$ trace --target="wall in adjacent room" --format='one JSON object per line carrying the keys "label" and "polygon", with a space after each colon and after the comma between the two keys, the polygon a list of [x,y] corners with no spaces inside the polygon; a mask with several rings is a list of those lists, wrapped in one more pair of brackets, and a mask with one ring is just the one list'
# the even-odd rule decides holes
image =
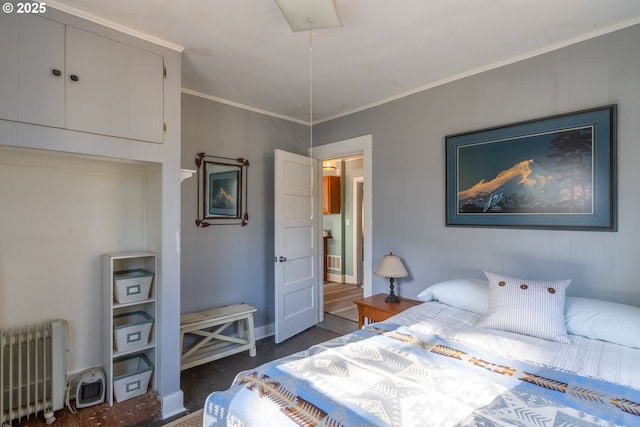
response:
{"label": "wall in adjacent room", "polygon": [[353,182],[354,178],[363,176],[363,162],[360,157],[359,159],[350,159],[345,162],[343,185],[343,193],[344,207],[343,211],[344,221],[344,232],[345,236],[344,243],[343,268],[345,276],[349,278],[350,283],[355,283],[353,260],[354,242],[354,228],[356,224],[353,202]]}
{"label": "wall in adjacent room", "polygon": [[[636,128],[640,110],[640,48],[640,25],[625,29],[519,62],[446,84],[391,102],[314,126],[314,144],[321,145],[372,133],[373,179],[372,186],[373,266],[389,250],[401,256],[410,274],[409,278],[397,280],[400,295],[414,296],[430,284],[453,277],[483,277],[483,269],[540,279],[565,278],[574,279],[567,293],[632,303],[640,306],[640,288],[637,284],[637,263],[640,250],[640,223],[637,219],[640,203],[636,186],[640,178],[640,149]],[[458,228],[445,226],[445,164],[444,137],[448,135],[601,106],[618,104],[618,232],[562,231],[485,228]],[[373,293],[387,291],[388,281],[374,276]]]}
{"label": "wall in adjacent room", "polygon": [[[338,159],[334,161],[336,170],[323,171],[323,175],[331,175],[340,177],[340,213],[330,213],[322,215],[323,229],[327,231],[331,237],[326,241],[327,247],[327,255],[337,256],[342,257],[342,261],[344,266],[344,205],[345,201],[344,197],[344,173],[345,169],[343,160]],[[343,282],[343,268],[334,268],[327,266],[327,279],[330,281]]]}
{"label": "wall in adjacent room", "polygon": [[363,177],[363,162],[361,158],[336,159],[337,172],[324,172],[325,176],[338,173],[340,177],[341,197],[341,206],[340,213],[323,215],[323,229],[330,231],[332,238],[327,240],[327,255],[336,255],[342,258],[341,269],[328,269],[329,280],[355,284],[357,280],[354,276],[353,263],[353,235],[355,223],[353,208],[353,178]]}

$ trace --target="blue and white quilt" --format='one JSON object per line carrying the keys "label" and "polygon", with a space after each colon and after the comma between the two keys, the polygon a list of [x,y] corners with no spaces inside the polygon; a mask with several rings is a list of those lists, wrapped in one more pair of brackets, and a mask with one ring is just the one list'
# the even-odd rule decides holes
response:
{"label": "blue and white quilt", "polygon": [[205,402],[203,421],[204,427],[225,426],[421,426],[631,426],[640,425],[640,391],[634,388],[546,366],[508,358],[465,343],[455,342],[391,323],[376,323],[361,330],[312,347],[307,350],[238,374],[229,391],[212,393]]}

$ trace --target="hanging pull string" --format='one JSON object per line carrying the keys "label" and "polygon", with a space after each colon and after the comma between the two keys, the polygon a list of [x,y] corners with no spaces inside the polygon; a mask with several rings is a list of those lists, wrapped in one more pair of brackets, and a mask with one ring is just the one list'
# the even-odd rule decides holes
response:
{"label": "hanging pull string", "polygon": [[313,155],[313,28],[312,30],[313,19],[307,17],[307,22],[309,22],[309,143],[310,147],[309,156],[313,158],[312,153]]}
{"label": "hanging pull string", "polygon": [[309,28],[309,101],[309,106],[310,116],[309,120],[310,124],[310,139],[311,151],[313,148],[313,53],[312,24],[313,20],[310,18],[308,18]]}
{"label": "hanging pull string", "polygon": [[[310,164],[310,179],[311,189],[315,188],[314,182],[315,172],[314,174],[313,147],[313,52],[312,25],[313,21],[312,18],[308,18],[307,21],[309,25],[309,115],[310,113],[309,122],[309,128],[310,148],[309,152]],[[314,215],[313,198],[312,199],[312,211],[311,218],[313,219]]]}

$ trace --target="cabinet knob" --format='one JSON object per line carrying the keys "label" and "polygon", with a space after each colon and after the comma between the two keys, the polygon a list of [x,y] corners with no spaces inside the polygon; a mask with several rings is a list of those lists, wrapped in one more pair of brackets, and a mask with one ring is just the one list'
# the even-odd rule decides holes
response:
{"label": "cabinet knob", "polygon": [[52,75],[57,76],[55,77],[60,77],[61,75],[61,71],[58,69],[54,69],[56,68],[52,69]]}
{"label": "cabinet knob", "polygon": [[287,258],[282,256],[280,256],[279,259],[280,262],[286,262],[287,260]]}
{"label": "cabinet knob", "polygon": [[70,75],[70,80],[76,82],[78,82],[79,81],[79,77],[77,75],[73,74]]}

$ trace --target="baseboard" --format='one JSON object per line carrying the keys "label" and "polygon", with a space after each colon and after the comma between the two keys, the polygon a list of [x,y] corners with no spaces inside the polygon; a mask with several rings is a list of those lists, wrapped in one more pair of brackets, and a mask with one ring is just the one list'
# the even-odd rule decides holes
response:
{"label": "baseboard", "polygon": [[345,275],[334,273],[327,272],[327,280],[333,282],[351,284],[357,284],[357,282],[355,276],[351,275]]}
{"label": "baseboard", "polygon": [[327,272],[327,280],[333,282],[342,283],[343,281],[343,275],[341,274]]}
{"label": "baseboard", "polygon": [[276,324],[272,323],[271,324],[263,325],[264,326],[255,327],[254,330],[255,339],[257,340],[269,337],[275,335],[275,325]]}
{"label": "baseboard", "polygon": [[182,390],[180,390],[168,396],[161,397],[162,419],[167,419],[180,414],[186,412],[186,408],[184,406],[184,398]]}

